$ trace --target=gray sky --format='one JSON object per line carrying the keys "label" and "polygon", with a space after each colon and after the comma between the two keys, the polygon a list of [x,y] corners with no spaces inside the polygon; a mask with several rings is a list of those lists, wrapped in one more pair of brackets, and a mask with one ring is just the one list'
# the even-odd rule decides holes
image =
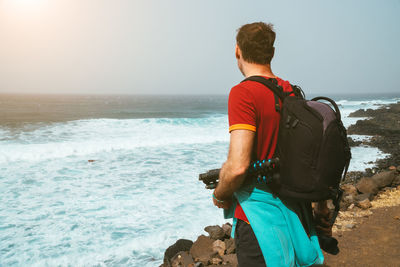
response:
{"label": "gray sky", "polygon": [[399,80],[400,74],[400,0],[374,1],[369,0],[305,1],[168,0],[0,0],[0,92],[37,93],[117,93],[140,94],[227,94],[232,86],[243,79],[235,64],[234,51],[236,29],[243,24],[258,21],[274,23],[277,34],[275,57],[272,62],[274,74],[301,86],[308,93],[325,93],[400,92]]}

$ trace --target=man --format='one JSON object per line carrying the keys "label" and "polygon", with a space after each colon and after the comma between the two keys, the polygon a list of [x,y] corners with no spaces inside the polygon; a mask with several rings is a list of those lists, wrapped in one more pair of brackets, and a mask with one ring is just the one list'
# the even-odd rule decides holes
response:
{"label": "man", "polygon": [[[254,179],[246,178],[245,174],[251,160],[271,159],[275,150],[278,135],[280,114],[275,110],[275,102],[273,93],[262,84],[252,81],[245,81],[233,87],[229,95],[228,108],[230,143],[227,161],[223,164],[220,174],[219,183],[213,194],[213,201],[216,206],[225,209],[225,217],[234,216],[232,232],[235,240],[239,266],[309,266],[315,264],[322,264],[323,256],[319,246],[312,220],[311,203],[300,203],[276,197],[266,184],[258,183]],[[274,48],[275,34],[271,25],[260,22],[243,25],[237,32],[235,53],[239,69],[246,78],[255,75],[275,79],[285,92],[291,91],[290,83],[279,78],[273,74],[270,63],[274,55]]]}

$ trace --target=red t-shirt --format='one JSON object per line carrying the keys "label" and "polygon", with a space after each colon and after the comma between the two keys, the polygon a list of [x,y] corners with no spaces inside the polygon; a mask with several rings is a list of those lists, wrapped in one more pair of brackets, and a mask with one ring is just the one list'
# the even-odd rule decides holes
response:
{"label": "red t-shirt", "polygon": [[[237,85],[232,88],[229,95],[228,106],[229,132],[239,129],[244,129],[256,132],[256,139],[254,144],[257,160],[269,159],[273,156],[277,142],[279,126],[280,114],[275,109],[275,99],[272,91],[260,83],[252,81],[245,81]],[[237,204],[234,217],[249,222],[241,206]],[[277,77],[278,85],[282,86],[285,92],[293,91],[290,83]]]}

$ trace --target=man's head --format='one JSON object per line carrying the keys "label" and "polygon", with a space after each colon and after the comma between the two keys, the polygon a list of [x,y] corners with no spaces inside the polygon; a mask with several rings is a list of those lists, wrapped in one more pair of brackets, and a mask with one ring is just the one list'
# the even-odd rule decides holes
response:
{"label": "man's head", "polygon": [[251,63],[261,65],[266,65],[270,64],[274,54],[274,49],[275,33],[273,29],[273,25],[262,22],[258,22],[256,23],[246,24],[239,28],[236,38],[237,45],[236,48],[236,57],[238,60],[239,68],[241,68],[241,59],[248,63]]}

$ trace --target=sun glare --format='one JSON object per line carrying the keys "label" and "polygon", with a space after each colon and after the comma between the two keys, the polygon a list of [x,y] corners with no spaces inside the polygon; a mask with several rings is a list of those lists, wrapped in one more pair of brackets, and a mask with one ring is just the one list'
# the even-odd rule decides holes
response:
{"label": "sun glare", "polygon": [[45,4],[49,2],[49,0],[0,0],[0,14],[10,19],[17,20],[22,20],[31,19],[38,16],[41,16],[44,10]]}
{"label": "sun glare", "polygon": [[24,5],[22,6],[30,5],[34,5],[41,1],[39,0],[2,0],[5,2],[9,5]]}
{"label": "sun glare", "polygon": [[35,9],[39,8],[40,6],[46,0],[0,0],[0,3],[4,5],[3,6],[4,8],[13,9],[20,9],[24,10]]}

